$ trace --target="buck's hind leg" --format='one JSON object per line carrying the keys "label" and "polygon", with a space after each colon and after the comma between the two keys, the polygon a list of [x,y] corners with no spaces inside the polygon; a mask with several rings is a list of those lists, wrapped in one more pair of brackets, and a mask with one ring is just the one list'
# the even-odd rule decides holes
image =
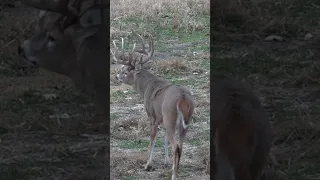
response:
{"label": "buck's hind leg", "polygon": [[182,154],[183,145],[184,139],[186,135],[187,131],[187,129],[180,128],[179,131],[179,147],[181,152],[180,155]]}
{"label": "buck's hind leg", "polygon": [[164,136],[164,141],[165,155],[165,167],[168,167],[169,156],[168,153],[168,137],[166,133]]}
{"label": "buck's hind leg", "polygon": [[173,161],[172,170],[172,175],[171,180],[176,180],[177,176],[177,172],[179,168],[180,154],[181,152],[178,144],[175,138],[174,139],[176,124],[176,119],[172,120],[172,117],[168,116],[164,116],[163,118],[163,122],[166,129],[167,136],[172,148],[172,157]]}

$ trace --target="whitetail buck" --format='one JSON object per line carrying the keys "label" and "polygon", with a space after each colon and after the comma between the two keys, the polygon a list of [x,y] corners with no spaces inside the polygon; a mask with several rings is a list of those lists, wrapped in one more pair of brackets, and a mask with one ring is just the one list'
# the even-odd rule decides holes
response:
{"label": "whitetail buck", "polygon": [[[149,158],[145,166],[146,171],[150,166],[155,145],[155,141],[158,125],[163,124],[166,130],[166,134],[164,139],[165,153],[165,165],[168,166],[168,139],[172,147],[172,156],[173,160],[172,171],[172,180],[176,180],[183,146],[183,142],[195,107],[194,99],[189,90],[184,87],[174,85],[165,80],[160,78],[148,71],[151,66],[147,65],[153,55],[154,49],[153,39],[151,35],[149,35],[149,46],[148,50],[146,49],[143,38],[139,35],[141,39],[142,50],[135,49],[135,43],[132,52],[123,52],[123,38],[122,41],[122,51],[119,51],[114,41],[115,50],[111,51],[114,59],[118,63],[124,65],[117,75],[117,81],[130,85],[143,97],[145,109],[150,120],[151,130],[150,135]],[[177,129],[179,137],[179,144],[174,136]]]}
{"label": "whitetail buck", "polygon": [[[94,95],[96,111],[96,120],[102,121],[107,119],[108,113],[105,108],[109,106],[109,100],[108,96],[109,88],[109,73],[108,69],[110,65],[106,57],[110,55],[109,48],[109,36],[106,25],[109,20],[107,17],[107,7],[103,5],[94,5],[88,8],[79,14],[82,0],[76,0],[70,5],[69,0],[23,0],[23,3],[41,9],[35,33],[33,36],[23,42],[18,48],[19,55],[27,62],[31,65],[42,68],[70,77],[77,86],[81,88],[84,92]],[[72,4],[75,8],[71,8]],[[75,9],[71,13],[71,9]]]}
{"label": "whitetail buck", "polygon": [[215,154],[213,155],[214,159],[212,168],[214,169],[212,175],[214,180],[259,180],[265,165],[266,165],[271,145],[272,132],[266,113],[259,100],[250,88],[245,84],[225,76],[217,76],[211,80],[211,122],[213,125],[214,129],[211,129],[213,136],[211,139]]}

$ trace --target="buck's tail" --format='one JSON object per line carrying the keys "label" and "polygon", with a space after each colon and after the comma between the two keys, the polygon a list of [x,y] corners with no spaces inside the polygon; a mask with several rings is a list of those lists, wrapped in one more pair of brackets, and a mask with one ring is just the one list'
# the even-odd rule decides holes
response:
{"label": "buck's tail", "polygon": [[185,99],[181,99],[183,100],[178,100],[177,105],[177,121],[182,125],[183,129],[186,129],[188,125],[188,122],[189,118],[186,122],[186,117],[188,117],[188,115],[190,108],[189,102]]}

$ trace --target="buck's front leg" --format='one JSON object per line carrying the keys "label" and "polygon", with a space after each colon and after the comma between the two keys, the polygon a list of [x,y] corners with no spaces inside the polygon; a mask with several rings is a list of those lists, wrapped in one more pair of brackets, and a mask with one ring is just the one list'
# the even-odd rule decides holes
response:
{"label": "buck's front leg", "polygon": [[90,123],[95,127],[96,131],[98,131],[105,134],[109,134],[110,130],[109,115],[109,108],[108,110],[109,103],[108,105],[109,99],[108,97],[105,92],[105,94],[96,94],[96,96],[94,98],[94,105],[95,109],[94,112],[94,116]]}
{"label": "buck's front leg", "polygon": [[109,121],[109,109],[108,107],[110,106],[109,102],[108,91],[106,90],[100,90],[101,88],[97,90],[95,95],[94,98],[95,108],[95,112],[94,121],[99,122],[104,122]]}
{"label": "buck's front leg", "polygon": [[151,166],[150,165],[152,161],[153,152],[154,152],[155,143],[155,139],[158,127],[157,126],[153,120],[153,118],[148,118],[151,119],[150,126],[151,124],[150,131],[150,137],[149,154],[149,158],[145,166],[145,170],[149,171]]}

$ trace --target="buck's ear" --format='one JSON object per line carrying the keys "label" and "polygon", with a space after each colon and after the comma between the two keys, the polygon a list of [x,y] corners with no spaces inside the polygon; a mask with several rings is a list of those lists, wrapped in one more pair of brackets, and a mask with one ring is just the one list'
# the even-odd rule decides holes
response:
{"label": "buck's ear", "polygon": [[152,62],[150,62],[152,61],[148,62],[142,65],[142,68],[148,70],[150,70],[152,66]]}
{"label": "buck's ear", "polygon": [[40,10],[39,15],[39,19],[40,19],[45,15],[46,11],[44,10]]}
{"label": "buck's ear", "polygon": [[80,17],[79,22],[82,27],[88,27],[102,24],[103,23],[107,23],[108,19],[107,18],[107,13],[109,13],[108,9],[106,6],[100,5],[97,4],[90,7],[83,12],[81,13]]}
{"label": "buck's ear", "polygon": [[152,63],[151,62],[147,62],[143,64],[139,64],[135,65],[135,70],[145,69],[146,70],[150,70],[152,66]]}

